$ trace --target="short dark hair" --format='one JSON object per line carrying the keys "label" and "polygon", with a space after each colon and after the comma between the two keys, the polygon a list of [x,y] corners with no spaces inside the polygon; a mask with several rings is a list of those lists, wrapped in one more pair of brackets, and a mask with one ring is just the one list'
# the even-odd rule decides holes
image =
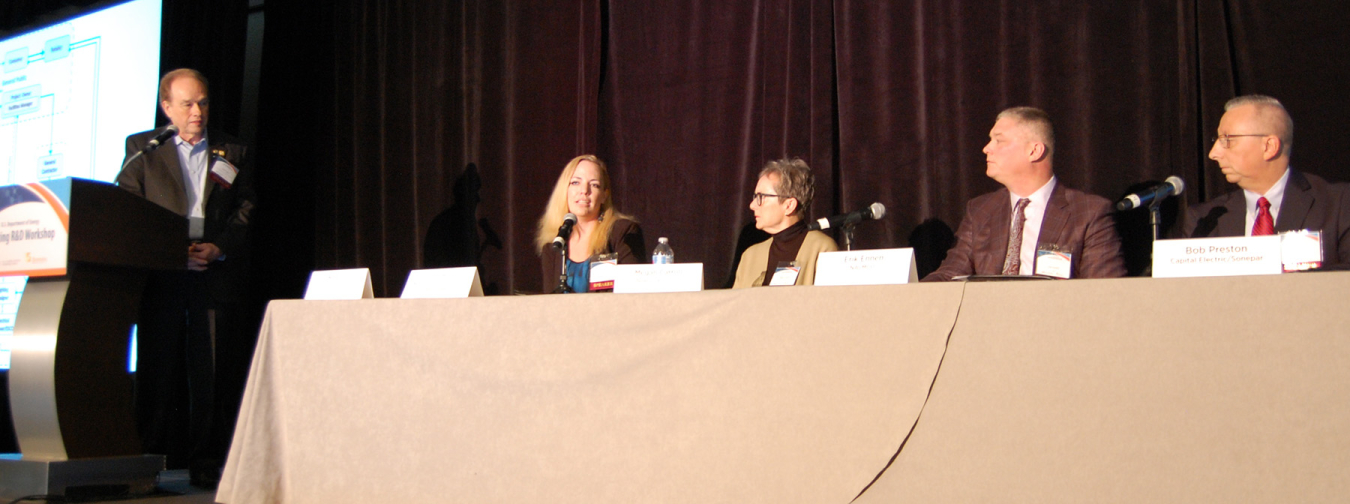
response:
{"label": "short dark hair", "polygon": [[762,178],[770,174],[778,174],[778,180],[775,189],[779,194],[798,200],[797,210],[792,214],[801,217],[810,216],[809,212],[814,193],[814,179],[809,166],[802,159],[794,157],[790,159],[781,159],[768,162],[758,176]]}

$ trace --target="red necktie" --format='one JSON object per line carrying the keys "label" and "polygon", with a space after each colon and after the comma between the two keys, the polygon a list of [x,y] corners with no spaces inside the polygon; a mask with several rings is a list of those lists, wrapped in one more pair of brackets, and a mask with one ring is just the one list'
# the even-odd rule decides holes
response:
{"label": "red necktie", "polygon": [[1025,224],[1025,209],[1031,201],[1027,198],[1022,198],[1017,201],[1012,220],[1012,232],[1008,244],[1008,248],[1005,257],[1005,262],[1002,275],[1020,275],[1020,252],[1022,243],[1023,231]]}
{"label": "red necktie", "polygon": [[1251,236],[1259,236],[1274,235],[1274,230],[1273,219],[1269,210],[1270,206],[1270,202],[1264,197],[1260,197],[1257,203],[1258,209],[1254,224],[1252,229]]}

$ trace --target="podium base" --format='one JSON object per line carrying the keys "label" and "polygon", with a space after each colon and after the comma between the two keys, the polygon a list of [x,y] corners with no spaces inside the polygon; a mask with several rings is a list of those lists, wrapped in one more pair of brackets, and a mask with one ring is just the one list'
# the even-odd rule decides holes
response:
{"label": "podium base", "polygon": [[148,455],[52,461],[24,459],[20,454],[2,454],[0,458],[0,498],[6,501],[32,495],[57,495],[74,498],[113,497],[147,495],[155,490],[158,474],[165,469],[165,457],[161,455]]}

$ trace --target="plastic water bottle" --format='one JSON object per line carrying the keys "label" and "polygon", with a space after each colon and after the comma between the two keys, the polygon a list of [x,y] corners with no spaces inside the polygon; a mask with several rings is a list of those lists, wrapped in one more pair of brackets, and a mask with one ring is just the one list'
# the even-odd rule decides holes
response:
{"label": "plastic water bottle", "polygon": [[652,264],[674,264],[674,253],[668,242],[668,237],[659,237],[658,244],[653,251],[652,256]]}

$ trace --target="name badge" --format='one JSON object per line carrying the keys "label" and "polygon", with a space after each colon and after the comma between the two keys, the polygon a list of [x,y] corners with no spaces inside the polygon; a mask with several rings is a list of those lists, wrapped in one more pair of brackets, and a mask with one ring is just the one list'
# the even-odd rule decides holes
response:
{"label": "name badge", "polygon": [[823,252],[818,255],[814,285],[820,286],[839,285],[869,285],[902,284],[917,282],[917,272],[912,248]]}
{"label": "name badge", "polygon": [[598,255],[590,264],[589,283],[589,292],[595,292],[613,290],[615,270],[612,268],[617,265],[617,254],[612,253]]}
{"label": "name badge", "polygon": [[614,293],[620,293],[694,292],[703,290],[703,263],[646,264],[621,264],[615,266]]}
{"label": "name badge", "polygon": [[800,272],[800,269],[794,260],[790,262],[783,262],[778,265],[770,282],[769,286],[790,286],[795,285]]}
{"label": "name badge", "polygon": [[233,183],[238,174],[238,169],[223,157],[218,155],[213,156],[212,165],[210,170],[211,178],[224,187],[229,188]]}
{"label": "name badge", "polygon": [[400,297],[404,299],[456,298],[479,297],[483,296],[480,278],[476,267],[458,267],[454,268],[423,269],[410,271],[404,288]]}
{"label": "name badge", "polygon": [[1323,260],[1321,237],[1321,231],[1305,230],[1280,233],[1281,243],[1281,255],[1284,271],[1300,271],[1321,268]]}
{"label": "name badge", "polygon": [[1204,238],[1159,240],[1154,242],[1152,273],[1155,278],[1253,275],[1283,273],[1280,236]]}
{"label": "name badge", "polygon": [[1040,247],[1036,252],[1034,274],[1063,279],[1067,279],[1071,277],[1072,254],[1055,245],[1047,244]]}
{"label": "name badge", "polygon": [[340,300],[373,299],[373,292],[371,279],[368,267],[355,269],[331,270],[315,270],[311,275],[303,299],[308,300]]}

